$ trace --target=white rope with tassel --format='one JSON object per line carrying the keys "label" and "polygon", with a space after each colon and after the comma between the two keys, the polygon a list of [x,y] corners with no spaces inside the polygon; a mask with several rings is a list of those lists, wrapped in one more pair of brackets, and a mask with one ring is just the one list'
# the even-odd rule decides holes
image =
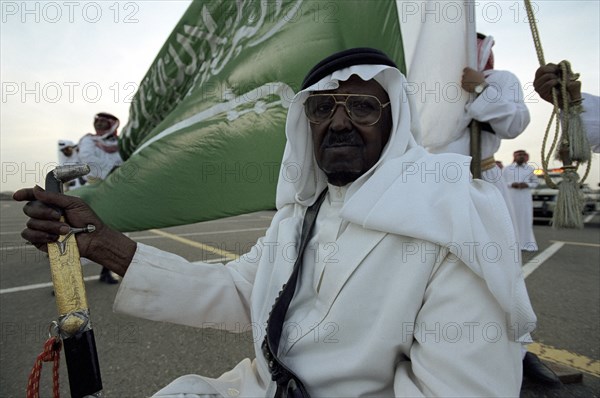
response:
{"label": "white rope with tassel", "polygon": [[[560,83],[562,106],[562,118],[560,115],[558,90],[553,87],[552,92],[554,108],[543,139],[541,156],[545,180],[549,187],[559,189],[556,207],[553,213],[552,224],[554,228],[583,228],[583,197],[580,187],[590,171],[591,163],[591,149],[581,121],[580,115],[582,111],[581,100],[571,101],[567,86],[570,81],[577,80],[579,75],[572,72],[569,61],[563,61],[559,63],[562,79]],[[535,21],[535,17],[529,0],[524,0],[525,6],[540,67],[545,65],[542,47]],[[556,150],[556,158],[563,162],[563,179],[558,186],[550,178],[548,174],[548,163],[552,153]],[[555,116],[557,116],[555,134],[550,149],[546,154],[546,144]],[[577,172],[579,165],[587,162],[587,168],[584,176],[580,181]],[[562,123],[562,135],[557,149],[557,144]]]}

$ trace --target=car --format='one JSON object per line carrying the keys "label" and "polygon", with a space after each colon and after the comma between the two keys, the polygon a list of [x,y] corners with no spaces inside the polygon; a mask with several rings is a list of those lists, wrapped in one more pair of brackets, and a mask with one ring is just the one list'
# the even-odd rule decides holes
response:
{"label": "car", "polygon": [[531,193],[532,195],[534,219],[551,219],[553,216],[554,210],[556,206],[559,189],[549,187],[542,176],[539,183],[536,188],[532,189]]}
{"label": "car", "polygon": [[[538,178],[538,185],[531,190],[533,205],[534,220],[550,220],[553,216],[557,201],[559,190],[556,188],[550,187],[546,181],[543,170],[538,169],[533,172]],[[558,186],[562,180],[562,170],[558,169],[552,169],[554,170],[549,170],[548,175],[553,183]]]}
{"label": "car", "polygon": [[[553,216],[557,201],[559,189],[550,187],[545,180],[543,173],[536,172],[540,183],[531,191],[533,203],[534,220],[547,220],[552,218]],[[599,198],[597,193],[593,191],[587,184],[582,184],[581,189],[584,200],[584,204],[583,213],[594,212],[599,206],[597,206]],[[562,181],[562,176],[560,172],[550,172],[549,176],[556,186],[559,186]]]}
{"label": "car", "polygon": [[600,209],[599,202],[600,204],[600,194],[597,190],[595,191],[590,188],[588,184],[583,184],[582,188],[582,192],[584,196],[584,213],[589,213],[594,212],[598,209]]}

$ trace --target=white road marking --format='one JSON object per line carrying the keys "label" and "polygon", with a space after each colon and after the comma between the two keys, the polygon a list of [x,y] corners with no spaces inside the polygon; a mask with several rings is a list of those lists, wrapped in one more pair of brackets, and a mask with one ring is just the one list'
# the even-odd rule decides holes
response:
{"label": "white road marking", "polygon": [[[225,234],[232,233],[249,232],[258,231],[263,231],[267,230],[267,227],[261,227],[259,228],[253,228],[239,229],[227,230],[208,232],[197,232],[183,233],[177,234],[177,236],[184,237],[194,236],[211,235]],[[163,238],[165,237],[158,235],[143,235],[141,236],[129,236],[134,240],[142,240]]]}
{"label": "white road marking", "polygon": [[[4,294],[34,290],[38,289],[52,287],[53,285],[51,281],[46,283],[41,283],[22,286],[4,289],[0,289],[0,295]],[[192,264],[209,263],[213,263],[228,262],[229,260],[225,258],[219,258],[203,261],[198,261],[192,262]],[[100,275],[95,275],[93,276],[84,277],[84,281],[98,280]]]}
{"label": "white road marking", "polygon": [[[43,283],[35,284],[3,289],[0,289],[0,294],[3,294],[19,292],[38,289],[43,288],[51,287],[53,286],[52,282]],[[98,280],[100,275],[95,275],[93,276],[84,277],[84,281]]]}
{"label": "white road marking", "polygon": [[[267,227],[262,227],[258,228],[252,228],[240,229],[226,230],[210,232],[198,232],[184,233],[178,234],[178,236],[185,237],[195,236],[212,235],[246,232],[265,231],[267,230]],[[165,237],[158,235],[150,235],[132,236],[131,233],[126,234],[134,240],[145,240],[160,239]],[[24,245],[0,247],[0,251],[7,251],[21,249],[35,249],[35,247],[31,245]]]}
{"label": "white road marking", "polygon": [[[552,241],[555,242],[524,265],[522,269],[525,278],[526,278],[566,244],[579,244],[576,242]],[[42,288],[51,287],[53,283],[49,282],[4,289],[0,289],[0,294],[4,294],[38,289]],[[222,233],[248,232],[253,231],[264,230],[267,228],[250,228],[244,229],[212,232],[207,232],[187,233],[181,234],[178,236],[192,236]],[[204,261],[194,261],[193,264],[206,263],[213,263],[226,262],[230,259],[224,258],[217,258]],[[29,249],[35,247],[28,245],[7,247],[0,248],[1,251],[8,250],[12,250],[22,248]],[[134,237],[134,239],[153,239],[161,237],[153,235],[154,236],[146,236]],[[85,281],[97,279],[99,275],[84,278]],[[589,246],[598,246],[594,244],[589,244]]]}
{"label": "white road marking", "polygon": [[562,242],[558,241],[554,243],[523,266],[522,271],[523,269],[524,278],[526,278],[541,265],[561,248],[566,242]]}
{"label": "white road marking", "polygon": [[21,250],[19,249],[36,249],[35,246],[31,245],[23,244],[25,245],[14,246],[10,246],[0,247],[0,251]]}

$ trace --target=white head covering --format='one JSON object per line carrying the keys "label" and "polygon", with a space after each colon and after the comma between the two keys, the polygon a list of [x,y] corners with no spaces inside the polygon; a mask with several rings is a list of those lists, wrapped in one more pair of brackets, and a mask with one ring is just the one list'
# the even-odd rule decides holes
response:
{"label": "white head covering", "polygon": [[58,142],[58,146],[59,150],[61,150],[67,147],[74,147],[75,145],[75,143],[73,141],[69,140],[59,140]]}
{"label": "white head covering", "polygon": [[318,167],[314,157],[312,137],[308,121],[304,113],[303,103],[310,92],[334,89],[354,74],[365,80],[375,79],[387,92],[390,98],[393,124],[389,139],[377,164],[349,185],[340,217],[369,229],[412,237],[435,243],[446,247],[478,275],[484,279],[491,292],[508,315],[508,324],[515,340],[534,329],[536,320],[527,294],[521,269],[520,254],[514,252],[515,237],[511,219],[502,196],[496,188],[484,181],[471,179],[469,169],[470,157],[454,154],[431,155],[417,145],[413,133],[419,127],[411,121],[411,105],[405,90],[405,79],[398,69],[382,65],[358,65],[339,70],[296,94],[290,106],[286,123],[287,140],[278,183],[276,203],[278,208],[293,204],[310,206],[327,186],[326,176]]}
{"label": "white head covering", "polygon": [[63,165],[67,164],[76,163],[78,162],[78,155],[76,150],[73,151],[69,157],[62,151],[66,148],[70,147],[76,149],[77,145],[71,140],[62,139],[58,141],[58,161],[59,165]]}
{"label": "white head covering", "polygon": [[[385,89],[390,99],[390,105],[392,110],[393,130],[379,160],[371,169],[351,185],[354,186],[368,179],[375,169],[387,159],[395,158],[405,153],[408,149],[417,147],[416,141],[410,132],[413,127],[416,131],[418,126],[411,126],[410,107],[404,87],[407,81],[398,69],[383,65],[357,65],[337,71],[296,94],[289,109],[286,124],[286,130],[287,142],[283,158],[282,167],[277,189],[277,207],[280,208],[287,204],[298,203],[307,206],[313,203],[319,194],[327,186],[327,179],[325,175],[319,168],[314,157],[312,136],[310,130],[309,122],[305,115],[303,105],[310,92],[336,89],[339,85],[339,81],[346,81],[353,75],[357,75],[364,81],[374,79]],[[396,131],[404,131],[408,134],[400,134]]]}
{"label": "white head covering", "polygon": [[[485,68],[488,61],[492,55],[492,48],[495,43],[494,39],[491,35],[487,35],[485,38],[481,39],[481,43],[479,43],[477,47],[478,53],[478,61],[477,70],[480,72],[484,72]],[[492,63],[493,65],[493,58]]]}

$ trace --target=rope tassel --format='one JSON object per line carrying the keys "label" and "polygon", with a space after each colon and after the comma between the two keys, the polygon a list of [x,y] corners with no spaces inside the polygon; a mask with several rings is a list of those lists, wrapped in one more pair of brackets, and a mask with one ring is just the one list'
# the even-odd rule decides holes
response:
{"label": "rope tassel", "polygon": [[580,103],[570,107],[567,115],[568,121],[568,127],[567,131],[568,141],[570,143],[569,154],[571,159],[581,163],[591,161],[591,150],[584,127],[581,120],[582,107]]}
{"label": "rope tassel", "polygon": [[553,215],[552,225],[556,228],[583,228],[583,223],[582,213],[583,211],[583,196],[579,188],[579,177],[574,166],[568,166],[563,168],[563,179],[559,186],[559,192],[555,209]]}
{"label": "rope tassel", "polygon": [[[554,108],[544,136],[541,154],[545,180],[549,187],[558,188],[548,175],[548,162],[556,147],[561,125],[562,129],[561,141],[555,156],[563,162],[563,180],[558,186],[559,192],[556,207],[554,211],[552,224],[554,228],[583,228],[583,196],[580,190],[581,185],[589,173],[591,166],[591,149],[581,119],[582,106],[580,100],[571,101],[570,95],[567,89],[568,83],[577,80],[580,74],[573,73],[569,61],[560,61],[559,66],[561,71],[560,94],[560,100],[562,100],[562,114],[561,120],[557,120],[555,134],[549,151],[546,154],[546,145],[554,117],[560,115],[559,104],[559,93],[556,87],[552,89]],[[526,10],[540,67],[546,65],[533,11],[530,0],[524,0]],[[586,173],[580,181],[577,172],[578,167],[583,163],[587,163]]]}

